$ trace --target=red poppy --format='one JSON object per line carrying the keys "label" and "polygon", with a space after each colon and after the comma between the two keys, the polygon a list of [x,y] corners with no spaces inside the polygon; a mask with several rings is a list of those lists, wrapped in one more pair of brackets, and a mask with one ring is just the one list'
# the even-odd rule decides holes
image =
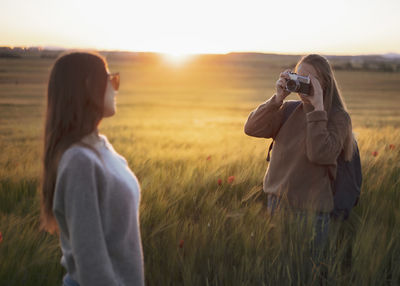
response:
{"label": "red poppy", "polygon": [[184,240],[180,240],[179,244],[179,248],[183,248],[184,244]]}
{"label": "red poppy", "polygon": [[208,161],[211,160],[211,156],[210,154],[207,158]]}
{"label": "red poppy", "polygon": [[379,154],[377,153],[379,152],[375,151],[371,153],[373,154],[372,155],[375,157]]}
{"label": "red poppy", "polygon": [[235,178],[234,176],[229,176],[227,180],[228,183],[233,183],[233,182]]}
{"label": "red poppy", "polygon": [[218,185],[222,185],[222,179],[218,179]]}
{"label": "red poppy", "polygon": [[395,145],[394,144],[390,144],[389,147],[390,150],[394,150],[395,149]]}

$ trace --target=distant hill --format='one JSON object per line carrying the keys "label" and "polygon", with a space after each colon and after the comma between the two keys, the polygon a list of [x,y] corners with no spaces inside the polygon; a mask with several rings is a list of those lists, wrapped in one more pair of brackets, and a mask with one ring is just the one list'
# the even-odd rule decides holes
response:
{"label": "distant hill", "polygon": [[400,59],[400,54],[396,53],[388,53],[381,56],[385,57],[383,58],[394,59]]}
{"label": "distant hill", "polygon": [[[205,54],[197,56],[196,64],[217,63],[223,65],[232,65],[240,67],[246,67],[269,65],[284,68],[293,68],[297,62],[301,57],[301,55],[292,55],[263,53],[241,52],[234,52],[226,54]],[[330,61],[335,70],[370,71],[393,72],[400,72],[400,54],[394,53],[389,53],[380,55],[351,55],[347,56],[339,55],[325,55]],[[27,48],[23,47],[0,47],[0,58],[8,58],[12,59],[25,58],[35,58],[54,59],[58,57],[65,49],[58,47],[31,47]],[[150,63],[156,64],[160,62],[160,57],[158,53],[144,52],[112,51],[97,51],[110,60],[124,61],[125,60]]]}

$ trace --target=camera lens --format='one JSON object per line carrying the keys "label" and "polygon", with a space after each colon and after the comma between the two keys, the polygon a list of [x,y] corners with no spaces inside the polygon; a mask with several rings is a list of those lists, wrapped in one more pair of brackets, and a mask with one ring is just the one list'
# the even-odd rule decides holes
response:
{"label": "camera lens", "polygon": [[287,90],[291,91],[292,92],[296,92],[298,91],[300,86],[298,81],[294,80],[288,80],[286,86]]}

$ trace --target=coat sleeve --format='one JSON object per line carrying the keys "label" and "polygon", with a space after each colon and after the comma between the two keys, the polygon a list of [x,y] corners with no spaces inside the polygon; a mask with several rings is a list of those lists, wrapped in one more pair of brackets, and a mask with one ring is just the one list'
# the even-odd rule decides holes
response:
{"label": "coat sleeve", "polygon": [[281,104],[275,101],[276,95],[273,95],[270,99],[258,106],[255,110],[251,112],[245,124],[244,129],[245,134],[255,137],[268,138],[274,138],[278,132],[282,123],[283,117],[283,111],[285,104]]}
{"label": "coat sleeve", "polygon": [[306,153],[309,160],[317,164],[326,165],[332,165],[336,164],[337,159],[341,152],[346,138],[347,137],[349,128],[351,128],[351,123],[349,115],[345,112],[339,111],[334,113],[331,120],[328,123],[328,119],[326,111],[313,111],[306,114],[307,122],[306,149]]}
{"label": "coat sleeve", "polygon": [[58,187],[63,194],[64,202],[64,211],[65,219],[68,229],[71,246],[76,266],[79,285],[118,285],[116,280],[111,261],[109,256],[102,224],[101,211],[99,204],[99,197],[103,173],[102,166],[92,158],[83,152],[76,152],[68,161],[65,168],[61,170],[57,177],[56,189]]}

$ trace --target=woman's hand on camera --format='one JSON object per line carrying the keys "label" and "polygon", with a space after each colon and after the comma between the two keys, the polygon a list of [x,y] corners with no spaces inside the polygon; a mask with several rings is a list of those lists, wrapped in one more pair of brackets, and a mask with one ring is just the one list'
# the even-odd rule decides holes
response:
{"label": "woman's hand on camera", "polygon": [[291,92],[286,89],[286,84],[288,79],[290,79],[288,73],[292,71],[289,69],[281,73],[279,78],[276,83],[276,89],[277,93],[276,96],[276,100],[279,102],[283,102],[283,101],[290,93]]}
{"label": "woman's hand on camera", "polygon": [[299,94],[300,97],[304,103],[306,103],[311,104],[314,108],[314,110],[324,110],[323,99],[323,91],[321,86],[317,78],[316,79],[313,75],[309,74],[309,75],[311,82],[311,93],[308,95],[300,93]]}
{"label": "woman's hand on camera", "polygon": [[307,96],[308,101],[314,106],[314,110],[324,110],[323,97],[323,91],[320,83],[316,77],[310,74],[309,76],[311,81],[312,88],[311,89],[312,91],[310,96]]}

